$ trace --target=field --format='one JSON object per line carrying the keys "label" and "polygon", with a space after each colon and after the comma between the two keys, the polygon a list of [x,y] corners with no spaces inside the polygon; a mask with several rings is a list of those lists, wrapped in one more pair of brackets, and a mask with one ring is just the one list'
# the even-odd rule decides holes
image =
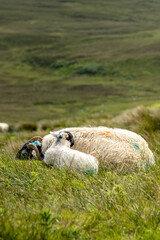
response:
{"label": "field", "polygon": [[1,121],[8,121],[11,123],[19,121],[38,121],[42,119],[55,119],[66,118],[83,115],[85,117],[98,112],[117,114],[122,110],[143,104],[150,104],[160,101],[159,93],[160,91],[159,79],[160,71],[160,43],[159,14],[160,4],[158,0],[141,2],[137,0],[131,3],[127,0],[103,1],[105,0],[94,1],[50,1],[52,0],[43,1],[29,0],[22,3],[18,0],[0,0],[0,111]]}
{"label": "field", "polygon": [[[152,108],[139,107],[123,113],[115,118],[105,119],[105,123],[107,125],[122,127],[139,132],[148,142],[150,147],[155,154],[156,165],[145,170],[129,173],[100,169],[97,175],[88,175],[72,171],[64,170],[59,171],[51,167],[47,167],[43,162],[37,161],[15,161],[14,157],[17,151],[28,138],[37,135],[46,135],[45,131],[39,130],[38,132],[22,131],[9,134],[1,135],[1,141],[3,146],[0,158],[0,193],[1,197],[0,202],[0,239],[19,240],[24,239],[33,240],[44,239],[48,240],[57,239],[131,239],[158,240],[160,235],[160,161],[160,152],[159,148],[160,136],[159,132],[160,126],[160,109],[156,107]],[[96,124],[100,126],[104,119],[98,119]]]}
{"label": "field", "polygon": [[[91,239],[156,240],[160,239],[160,152],[159,148],[160,138],[160,23],[159,15],[160,9],[160,2],[156,0],[137,1],[119,0],[110,1],[100,0],[85,1],[81,0],[48,0],[44,1],[29,0],[23,2],[19,0],[0,0],[0,122],[7,122],[11,125],[8,133],[0,133],[0,239],[15,240],[27,239],[32,240],[44,239],[48,240],[57,239]],[[37,135],[45,136],[50,130],[71,126],[84,126],[82,125],[97,126],[101,125],[124,128],[137,132],[146,139],[155,156],[156,165],[146,170],[129,173],[100,169],[98,175],[86,175],[72,171],[56,170],[39,161],[15,161],[14,157],[19,148],[30,138]]]}

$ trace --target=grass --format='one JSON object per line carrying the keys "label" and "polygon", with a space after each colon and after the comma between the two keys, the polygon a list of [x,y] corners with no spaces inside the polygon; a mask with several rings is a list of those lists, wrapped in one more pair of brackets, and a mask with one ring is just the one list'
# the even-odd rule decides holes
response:
{"label": "grass", "polygon": [[115,115],[122,110],[144,104],[153,104],[159,100],[159,76],[160,72],[159,67],[160,56],[159,39],[160,35],[159,26],[159,13],[160,5],[158,0],[151,1],[147,0],[142,4],[138,1],[130,2],[126,0],[118,1],[107,1],[102,0],[98,1],[54,1],[48,0],[44,2],[30,0],[22,4],[19,0],[9,1],[1,1],[0,6],[0,14],[1,18],[0,25],[0,107],[1,121],[6,121],[10,123],[15,123],[18,121],[38,121],[42,119],[52,119],[69,118],[72,111],[72,117],[75,116],[81,117],[82,111],[87,117],[91,114],[97,111],[101,112],[101,105],[104,106],[105,111],[110,112],[113,108]]}
{"label": "grass", "polygon": [[[99,115],[96,119],[85,119],[85,125],[94,121],[94,125],[107,125],[125,128],[132,130],[141,134],[148,142],[150,147],[154,153],[156,160],[156,165],[147,170],[143,171],[128,173],[119,172],[100,169],[98,175],[88,175],[66,170],[57,170],[51,167],[47,167],[43,162],[37,161],[14,161],[15,154],[25,141],[31,137],[37,135],[45,135],[46,133],[43,128],[38,130],[40,132],[23,131],[4,134],[0,136],[1,149],[0,160],[0,181],[1,185],[0,192],[1,197],[0,202],[0,239],[87,239],[155,239],[159,239],[160,231],[160,216],[159,212],[160,204],[160,180],[159,176],[160,168],[159,160],[160,156],[159,145],[160,138],[159,131],[160,127],[159,108],[156,107],[148,108],[142,106],[123,113],[115,117]],[[79,125],[83,122],[80,118],[78,122],[70,122],[71,125]],[[47,126],[47,122],[41,122],[36,126]],[[48,126],[52,127],[57,123],[48,121]],[[59,123],[59,128],[64,126],[63,122]]]}
{"label": "grass", "polygon": [[113,172],[102,171],[96,176],[85,176],[74,172],[58,171],[47,168],[44,164],[37,162],[16,162],[5,156],[1,165],[1,179],[2,183],[1,196],[1,208],[0,215],[1,219],[0,230],[2,239],[76,239],[158,239],[160,233],[159,224],[159,192],[157,192],[159,184],[159,165],[148,172],[143,172],[130,175],[119,175]]}

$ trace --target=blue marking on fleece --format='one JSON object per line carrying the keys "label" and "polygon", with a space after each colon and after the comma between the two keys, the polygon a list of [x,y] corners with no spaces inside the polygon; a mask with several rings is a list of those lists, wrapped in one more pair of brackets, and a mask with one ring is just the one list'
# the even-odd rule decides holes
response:
{"label": "blue marking on fleece", "polygon": [[91,175],[95,174],[95,171],[94,170],[90,168],[90,169],[83,171],[84,174],[87,174]]}
{"label": "blue marking on fleece", "polygon": [[36,146],[40,145],[39,144],[39,141],[35,141],[33,144]]}
{"label": "blue marking on fleece", "polygon": [[139,144],[137,142],[133,142],[132,144],[137,151],[141,151]]}

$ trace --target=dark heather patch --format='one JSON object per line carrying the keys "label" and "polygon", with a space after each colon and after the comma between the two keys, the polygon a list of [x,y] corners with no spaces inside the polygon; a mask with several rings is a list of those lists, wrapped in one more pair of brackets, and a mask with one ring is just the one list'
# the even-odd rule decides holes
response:
{"label": "dark heather patch", "polygon": [[103,96],[120,95],[120,92],[116,88],[109,86],[111,87],[106,87],[101,84],[91,85],[85,84],[87,85],[80,85],[71,87],[70,90],[76,95],[84,96],[88,97],[100,95]]}

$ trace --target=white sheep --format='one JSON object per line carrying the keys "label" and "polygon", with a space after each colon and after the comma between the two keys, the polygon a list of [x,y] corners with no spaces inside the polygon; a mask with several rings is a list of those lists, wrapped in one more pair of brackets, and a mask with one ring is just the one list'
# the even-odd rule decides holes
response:
{"label": "white sheep", "polygon": [[97,173],[98,171],[98,162],[95,157],[91,156],[91,155],[80,152],[79,151],[70,149],[70,147],[74,144],[73,140],[73,136],[68,132],[63,131],[57,134],[53,133],[50,134],[57,138],[56,139],[49,149],[45,152],[44,157],[44,162],[47,164],[53,165],[54,167],[58,169],[67,168],[76,169],[74,170],[82,171],[87,172],[85,171],[90,171],[93,173]]}
{"label": "white sheep", "polygon": [[[73,128],[62,129],[59,131],[69,131],[73,135],[75,143],[73,148],[77,150],[85,153],[90,154],[97,158],[101,167],[108,169],[117,169],[127,171],[131,171],[138,168],[148,168],[149,165],[153,165],[155,163],[153,154],[149,148],[147,142],[139,135],[133,132],[127,130],[121,129],[116,129],[104,127],[77,127]],[[55,140],[54,136],[50,134],[43,138],[42,143],[42,152],[45,153],[46,151],[52,144]],[[57,130],[56,134],[60,132]]]}
{"label": "white sheep", "polygon": [[0,132],[7,132],[9,128],[9,125],[6,123],[0,123]]}

